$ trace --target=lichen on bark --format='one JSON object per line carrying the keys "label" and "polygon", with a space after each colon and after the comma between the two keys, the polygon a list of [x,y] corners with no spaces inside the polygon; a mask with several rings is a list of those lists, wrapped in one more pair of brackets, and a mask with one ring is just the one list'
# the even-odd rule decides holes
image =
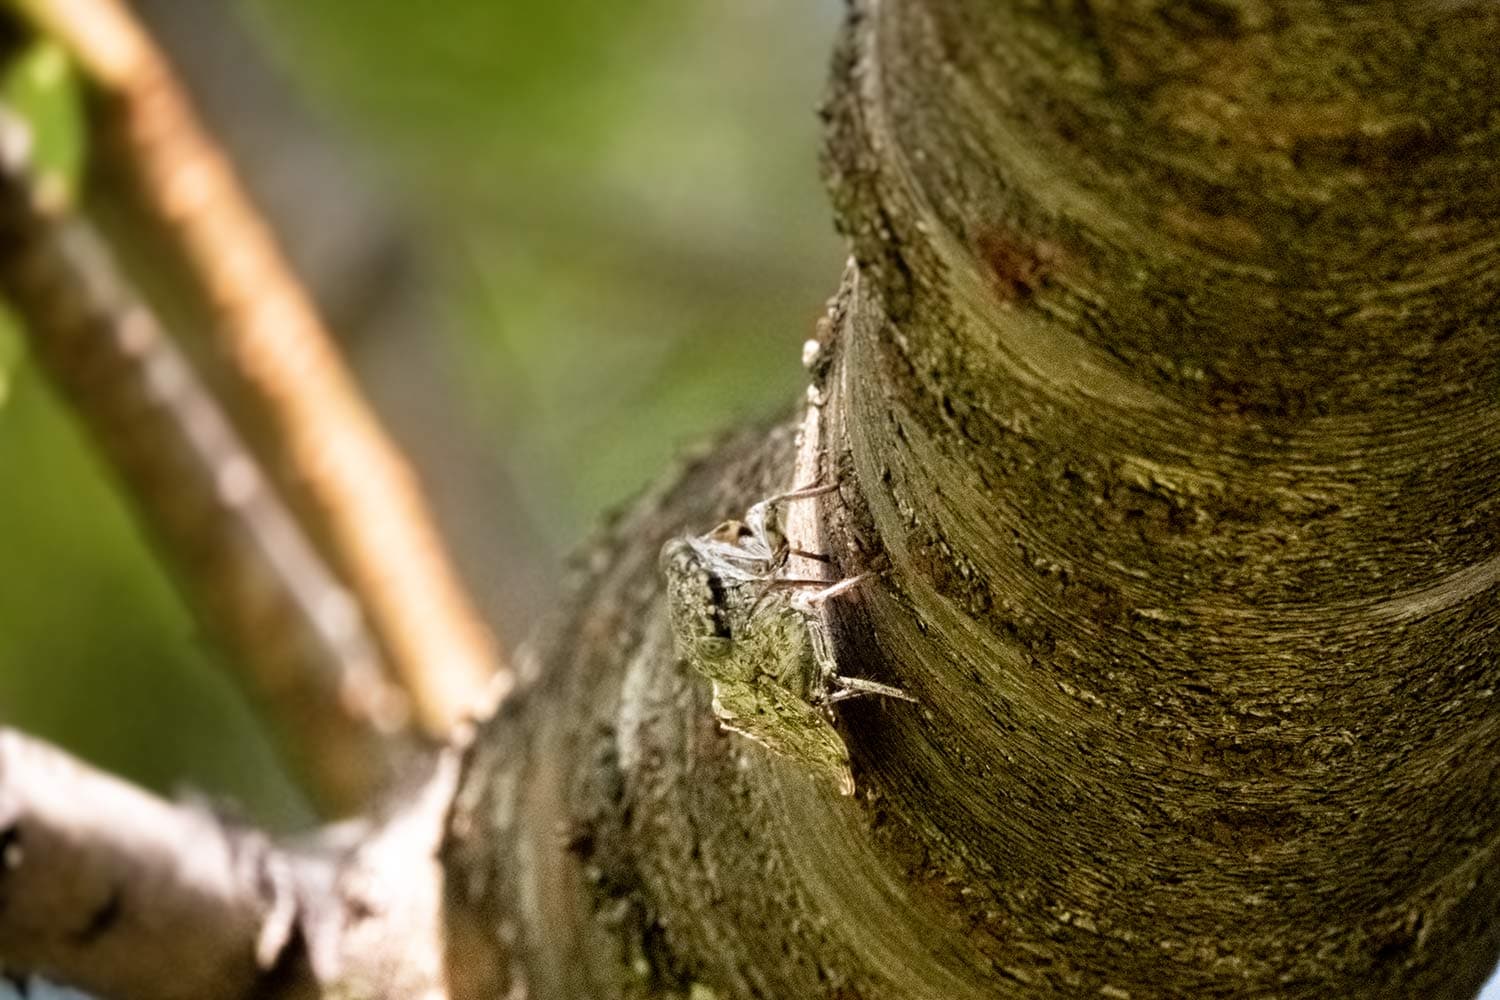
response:
{"label": "lichen on bark", "polygon": [[705,688],[671,656],[654,556],[661,543],[792,485],[790,430],[739,436],[619,520],[587,557],[595,566],[541,649],[539,680],[484,731],[457,807],[448,858],[453,917],[505,955],[494,981],[524,982],[532,996],[908,997],[912,996],[1470,996],[1500,951],[1500,713],[1496,713],[1500,367],[1491,326],[1500,267],[1495,8],[1488,5],[1217,0],[992,4],[976,0],[862,0],[851,7],[827,111],[830,190],[855,260],[835,307],[823,446],[843,488],[821,508],[841,570],[880,569],[880,578],[836,613],[841,654],[857,674],[901,685],[920,706],[852,702],[838,710],[860,791],[852,802],[714,726]]}

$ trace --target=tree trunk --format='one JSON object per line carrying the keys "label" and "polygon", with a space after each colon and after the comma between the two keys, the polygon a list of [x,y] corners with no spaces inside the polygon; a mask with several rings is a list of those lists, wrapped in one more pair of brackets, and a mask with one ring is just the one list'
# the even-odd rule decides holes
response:
{"label": "tree trunk", "polygon": [[1500,283],[1498,7],[1464,2],[1346,4],[1305,0],[858,0],[838,51],[828,116],[831,192],[854,259],[834,309],[818,383],[824,468],[841,488],[818,501],[831,554],[844,572],[880,571],[834,609],[841,671],[902,686],[918,703],[863,698],[837,706],[858,789],[854,798],[715,724],[707,685],[673,655],[656,563],[659,546],[793,485],[794,433],[787,427],[735,436],[616,521],[583,556],[584,581],[539,648],[534,682],[485,728],[470,758],[446,850],[454,959],[474,972],[468,996],[585,997],[1469,997],[1500,951],[1500,715],[1495,708],[1500,580],[1500,373],[1490,321]]}

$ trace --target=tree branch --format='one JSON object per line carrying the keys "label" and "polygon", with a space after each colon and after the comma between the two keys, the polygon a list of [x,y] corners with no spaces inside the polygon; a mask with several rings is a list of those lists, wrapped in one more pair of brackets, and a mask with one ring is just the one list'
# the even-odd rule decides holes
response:
{"label": "tree branch", "polygon": [[[103,121],[126,144],[146,208],[191,270],[217,312],[216,331],[285,450],[279,457],[305,487],[322,519],[319,533],[326,535],[427,730],[438,737],[464,719],[502,669],[495,647],[452,569],[409,467],[388,441],[344,367],[312,304],[288,267],[268,228],[246,198],[228,161],[203,130],[165,60],[125,7],[114,0],[22,0],[20,6],[70,48],[107,98]],[[495,686],[508,687],[507,674]]]}
{"label": "tree branch", "polygon": [[450,872],[477,887],[454,907],[495,939],[502,987],[531,996],[912,997],[1472,997],[1500,951],[1495,536],[1499,367],[1494,350],[1497,226],[1494,60],[1474,39],[1500,35],[1500,8],[1321,4],[998,4],[984,0],[860,0],[851,5],[828,112],[831,188],[856,264],[831,315],[831,356],[814,371],[822,438],[841,489],[816,506],[834,568],[879,575],[827,609],[851,674],[901,685],[918,703],[856,698],[834,709],[858,785],[849,800],[751,742],[718,731],[706,685],[678,659],[652,557],[665,536],[699,530],[794,481],[785,436],[738,443],[617,520],[566,618],[539,647],[544,681],[507,703],[484,733],[457,800]]}
{"label": "tree branch", "polygon": [[294,899],[289,871],[264,836],[230,829],[206,811],[171,805],[14,731],[0,731],[0,941],[7,971],[35,973],[112,997],[164,1000],[250,997],[286,953],[293,931]]}
{"label": "tree branch", "polygon": [[18,306],[37,360],[80,416],[100,450],[126,483],[160,548],[177,571],[188,599],[242,668],[246,685],[269,710],[315,796],[337,812],[359,807],[390,782],[401,760],[413,757],[417,747],[403,731],[405,699],[384,680],[378,653],[353,600],[323,564],[223,415],[151,312],[124,284],[107,250],[88,227],[39,195],[26,173],[28,134],[23,123],[4,115],[0,120],[0,287]]}
{"label": "tree branch", "polygon": [[202,808],[168,803],[13,731],[0,729],[0,955],[9,974],[35,974],[119,1000],[320,1000],[440,1000],[447,995],[441,918],[442,878],[435,858],[457,774],[457,750],[442,755],[435,770],[380,822],[333,826],[296,845],[276,844],[259,832],[232,826]]}

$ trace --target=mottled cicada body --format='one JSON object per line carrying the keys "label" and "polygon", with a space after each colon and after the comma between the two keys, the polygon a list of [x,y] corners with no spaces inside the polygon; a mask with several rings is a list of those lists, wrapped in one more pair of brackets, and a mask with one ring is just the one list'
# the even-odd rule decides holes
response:
{"label": "mottled cicada body", "polygon": [[833,781],[845,795],[854,791],[847,747],[832,723],[831,704],[859,694],[877,694],[910,700],[899,688],[839,675],[821,605],[824,601],[855,586],[863,576],[832,583],[788,577],[785,571],[790,550],[780,525],[781,504],[828,491],[823,486],[770,498],[751,507],[743,520],[726,521],[705,535],[677,537],[665,544],[661,555],[675,644],[680,657],[713,684],[713,709],[722,727],[741,734]]}

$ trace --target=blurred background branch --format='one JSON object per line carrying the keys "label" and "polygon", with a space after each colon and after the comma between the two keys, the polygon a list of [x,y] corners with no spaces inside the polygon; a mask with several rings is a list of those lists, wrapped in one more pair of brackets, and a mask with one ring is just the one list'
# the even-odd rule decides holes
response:
{"label": "blurred background branch", "polygon": [[[590,0],[531,5],[449,0],[433,12],[350,0],[271,0],[210,5],[188,0],[143,0],[136,7],[166,48],[339,333],[353,366],[422,475],[484,613],[518,638],[561,585],[554,552],[575,543],[600,511],[644,484],[686,441],[786,400],[802,379],[796,356],[842,259],[816,175],[816,106],[839,4],[772,0],[740,8],[664,0],[604,10]],[[199,640],[75,436],[0,328],[0,381],[10,389],[0,420],[0,533],[15,571],[0,573],[0,709],[8,719],[160,789],[182,780],[240,800],[257,818],[285,827],[307,819],[234,692],[203,665],[217,653]],[[172,275],[130,209],[130,186],[107,157],[83,194],[135,283],[149,289],[169,328],[196,331]],[[183,344],[260,455],[262,430],[246,419],[224,358],[191,338]]]}
{"label": "blurred background branch", "polygon": [[245,683],[276,726],[314,797],[334,814],[357,810],[391,782],[397,767],[417,752],[406,730],[407,702],[382,676],[379,653],[358,606],[328,570],[277,496],[223,413],[145,303],[131,291],[113,264],[110,251],[84,222],[70,216],[60,184],[50,184],[30,167],[33,141],[26,123],[0,105],[0,288],[23,317],[32,354],[68,402],[126,488],[165,561],[176,573],[189,600],[243,671]]}
{"label": "blurred background branch", "polygon": [[244,397],[275,430],[273,467],[288,469],[290,481],[307,494],[317,533],[328,540],[334,563],[344,573],[427,734],[439,739],[478,705],[493,677],[504,670],[490,636],[457,579],[405,458],[393,448],[348,372],[312,302],[284,259],[266,222],[249,201],[224,154],[202,128],[170,65],[128,8],[116,0],[16,0],[40,28],[67,46],[100,93],[97,122],[138,186],[141,214],[180,261],[214,314],[211,326],[245,389]]}

